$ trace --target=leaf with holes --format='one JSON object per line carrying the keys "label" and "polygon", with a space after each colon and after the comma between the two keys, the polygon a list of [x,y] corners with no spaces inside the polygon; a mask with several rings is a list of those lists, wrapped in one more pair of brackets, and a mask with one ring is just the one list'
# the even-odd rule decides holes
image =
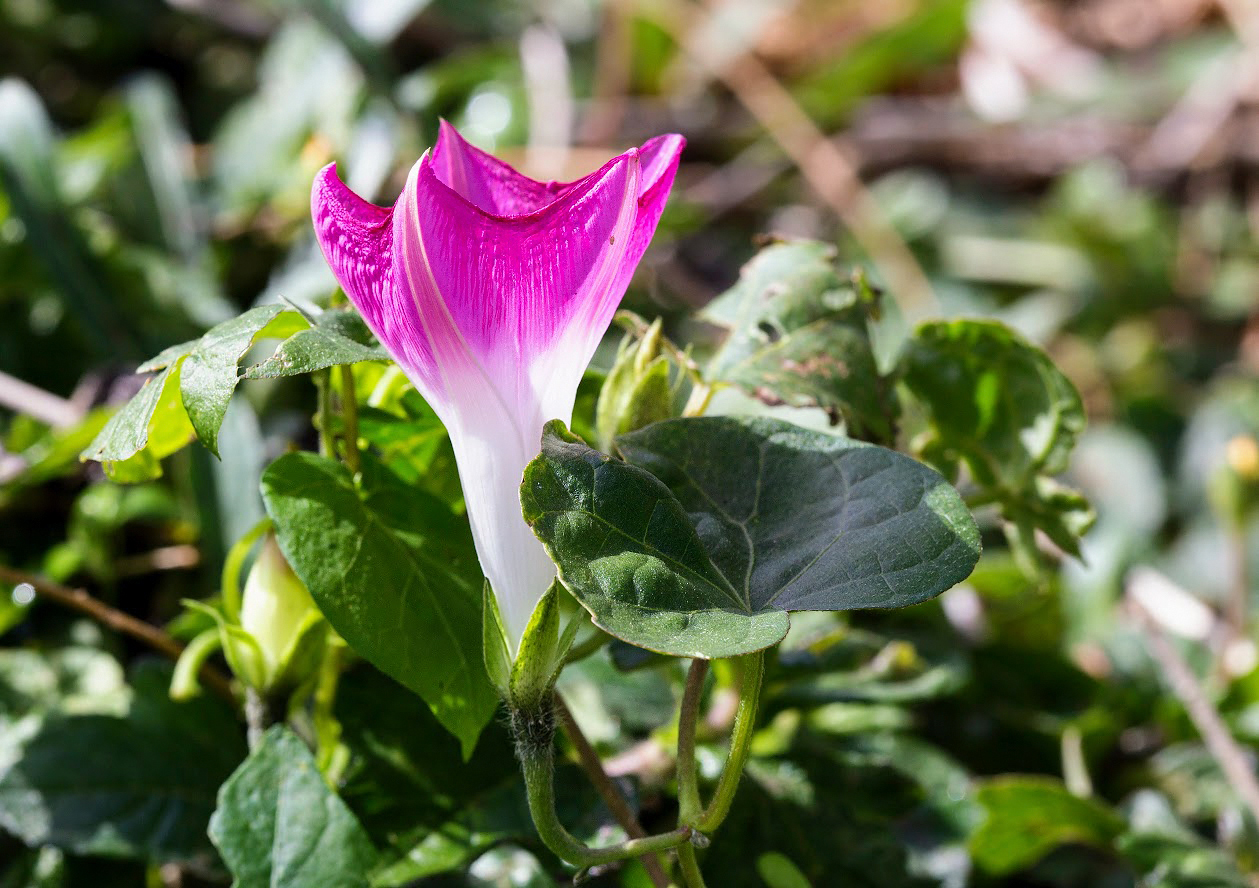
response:
{"label": "leaf with holes", "polygon": [[955,490],[934,470],[893,451],[767,419],[715,417],[668,420],[617,439],[627,464],[588,448],[557,422],[548,423],[540,456],[527,468],[521,494],[525,517],[557,563],[562,581],[607,632],[638,646],[677,656],[726,657],[758,650],[780,641],[788,627],[787,611],[902,607],[931,598],[968,576],[981,550],[977,528]]}
{"label": "leaf with holes", "polygon": [[841,279],[834,266],[835,248],[812,241],[776,243],[765,249],[743,268],[738,283],[707,306],[703,317],[730,329],[726,340],[705,371],[710,381],[734,383],[766,403],[820,407],[836,422],[842,417],[853,435],[871,435],[882,442],[892,437],[891,423],[894,412],[883,380],[879,375],[868,334],[865,290]]}

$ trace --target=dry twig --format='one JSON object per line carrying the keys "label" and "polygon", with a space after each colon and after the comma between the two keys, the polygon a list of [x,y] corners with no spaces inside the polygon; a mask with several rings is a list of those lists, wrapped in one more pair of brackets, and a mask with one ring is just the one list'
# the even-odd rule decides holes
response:
{"label": "dry twig", "polygon": [[1127,598],[1131,612],[1135,615],[1149,641],[1149,650],[1159,665],[1172,690],[1185,708],[1211,754],[1254,818],[1259,823],[1259,784],[1246,753],[1229,731],[1218,712],[1206,696],[1189,666],[1152,615],[1133,593],[1130,579]]}
{"label": "dry twig", "polygon": [[[46,579],[0,565],[0,582],[29,585],[39,594],[57,603],[79,611],[115,630],[139,640],[173,660],[177,660],[183,651],[183,646],[166,632],[100,601],[81,588],[70,588]],[[215,693],[234,704],[235,698],[229,678],[208,664],[203,664],[199,673],[202,679]]]}

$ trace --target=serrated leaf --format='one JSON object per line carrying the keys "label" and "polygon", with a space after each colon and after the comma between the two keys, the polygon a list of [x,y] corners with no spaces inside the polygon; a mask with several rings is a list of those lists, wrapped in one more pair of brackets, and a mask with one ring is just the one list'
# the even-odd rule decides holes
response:
{"label": "serrated leaf", "polygon": [[269,358],[248,368],[243,376],[248,379],[268,378],[299,375],[337,365],[369,361],[389,361],[389,356],[380,346],[371,344],[371,335],[358,313],[345,310],[327,310],[317,318],[314,326],[299,331],[281,343]]}
{"label": "serrated leaf", "polygon": [[301,316],[278,305],[259,306],[212,328],[199,339],[169,347],[139,367],[138,372],[161,371],[145,383],[140,392],[115,413],[84,452],[81,458],[99,461],[116,481],[139,481],[160,476],[160,460],[186,445],[194,435],[217,456],[217,439],[229,402],[239,380],[238,362],[256,338],[264,335],[285,336],[306,322]]}
{"label": "serrated leaf", "polygon": [[467,755],[498,703],[482,662],[481,575],[472,551],[467,525],[455,520],[443,503],[404,485],[377,465],[365,461],[361,491],[343,466],[307,452],[283,455],[268,468],[262,478],[263,494],[282,552],[333,627],[361,655],[424,699],[441,722],[461,740]]}
{"label": "serrated leaf", "polygon": [[588,448],[556,422],[548,423],[540,456],[526,470],[521,499],[525,516],[558,565],[561,579],[604,630],[632,644],[677,656],[726,657],[758,650],[781,640],[788,626],[787,611],[899,607],[929,599],[967,577],[979,557],[979,535],[972,519],[952,487],[932,469],[893,451],[767,419],[716,417],[666,420],[617,440],[627,465]]}
{"label": "serrated leaf", "polygon": [[1011,776],[992,779],[980,786],[975,795],[988,816],[970,837],[969,848],[977,865],[995,875],[1005,875],[1031,865],[1055,848],[1065,844],[1085,844],[1107,849],[1123,829],[1123,820],[1114,810],[1097,801],[1072,795],[1061,782],[1049,778],[1033,776]]}
{"label": "serrated leaf", "polygon": [[839,277],[834,266],[835,250],[830,245],[809,241],[776,243],[763,250],[742,269],[738,283],[707,306],[704,317],[729,327],[729,336],[705,372],[710,381],[734,383],[766,403],[820,407],[836,422],[842,417],[853,435],[871,434],[878,440],[890,440],[893,409],[887,401],[886,385],[879,375],[867,330],[865,305],[856,288]]}
{"label": "serrated leaf", "polygon": [[1085,422],[1082,402],[1073,385],[1040,350],[997,321],[962,320],[929,323],[919,327],[901,355],[900,368],[905,385],[927,410],[931,432],[920,448],[928,459],[946,469],[963,461],[985,493],[1000,504],[1018,539],[1019,529],[1040,528],[1065,550],[1078,555],[1078,538],[1092,523],[1093,513],[1081,495],[1053,482],[1050,476],[1063,472]]}
{"label": "serrated leaf", "polygon": [[230,399],[240,378],[238,363],[255,339],[271,325],[270,335],[281,336],[306,323],[296,312],[287,311],[280,305],[272,304],[253,308],[239,316],[214,327],[201,337],[185,358],[180,376],[180,388],[184,406],[200,441],[214,454],[218,456],[217,437]]}
{"label": "serrated leaf", "polygon": [[354,815],[324,781],[308,748],[285,726],[274,726],[264,735],[260,744],[222,786],[208,832],[234,877],[233,888],[304,888],[315,885],[368,886],[367,872],[375,861],[376,851]]}
{"label": "serrated leaf", "polygon": [[161,475],[160,459],[183,447],[195,434],[181,401],[178,379],[182,359],[176,359],[155,376],[147,381],[138,393],[111,417],[80,458],[99,461],[111,478],[118,481],[133,482],[155,478]]}
{"label": "serrated leaf", "polygon": [[204,834],[218,787],[245,754],[243,739],[234,715],[217,700],[206,697],[176,704],[168,698],[169,670],[148,663],[134,677],[135,696],[126,715],[54,715],[21,723],[31,730],[8,729],[0,748],[0,825],[31,845],[53,845],[78,853],[211,863],[214,855]]}

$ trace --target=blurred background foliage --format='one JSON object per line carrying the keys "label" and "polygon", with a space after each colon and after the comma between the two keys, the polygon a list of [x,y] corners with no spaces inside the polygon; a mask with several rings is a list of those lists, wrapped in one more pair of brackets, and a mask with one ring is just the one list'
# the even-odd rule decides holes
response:
{"label": "blurred background foliage", "polygon": [[[300,379],[243,384],[224,421],[219,460],[197,446],[172,455],[160,480],[119,487],[77,459],[112,409],[138,391],[140,362],[256,304],[325,302],[335,285],[313,241],[307,210],[313,173],[335,159],[353,189],[388,204],[442,119],[538,178],[571,179],[657,132],[680,131],[690,140],[670,205],[626,304],[702,350],[707,332],[692,314],[727,287],[767,233],[829,241],[890,295],[875,335],[882,367],[891,368],[912,324],[931,316],[998,318],[1043,348],[1080,391],[1089,422],[1066,474],[1097,508],[1097,522],[1074,559],[1041,536],[1039,571],[1018,564],[996,535],[973,578],[938,601],[897,613],[800,617],[770,672],[764,725],[734,814],[703,859],[712,885],[1254,886],[1259,853],[1255,805],[1171,691],[1177,650],[1197,672],[1199,693],[1250,756],[1259,740],[1259,683],[1251,604],[1259,563],[1259,382],[1259,7],[1251,0],[715,0],[705,5],[667,0],[0,0],[0,563],[76,586],[185,640],[204,627],[178,600],[213,595],[226,548],[261,517],[258,474],[293,441],[311,446],[315,390]],[[217,788],[245,754],[238,725],[212,700],[173,704],[145,648],[10,583],[0,604],[0,886],[225,885],[224,869],[204,832]],[[339,790],[379,852],[376,885],[549,885],[558,870],[527,830],[503,733],[491,728],[468,767],[424,707],[361,663],[347,673],[337,707],[351,758]],[[562,689],[615,774],[635,777],[644,821],[670,816],[659,760],[679,676],[613,648],[566,671]],[[408,405],[413,437],[384,424],[374,444],[430,487],[449,482],[449,457],[423,405]],[[566,800],[573,823],[603,822],[577,790]],[[715,768],[723,723],[718,687],[706,749]],[[645,884],[634,866],[605,883]],[[803,422],[826,422],[818,412],[782,409]]]}

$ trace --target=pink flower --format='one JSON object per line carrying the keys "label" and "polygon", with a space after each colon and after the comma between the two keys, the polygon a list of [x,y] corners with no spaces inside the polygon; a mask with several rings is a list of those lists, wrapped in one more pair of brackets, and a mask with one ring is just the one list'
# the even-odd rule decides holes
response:
{"label": "pink flower", "polygon": [[685,142],[677,134],[658,137],[613,159],[591,175],[567,184],[537,182],[469,144],[444,121],[435,147],[411,168],[404,191],[392,208],[376,207],[349,191],[330,164],[314,179],[312,213],[317,237],[335,276],[377,337],[443,421],[451,437],[480,562],[494,592],[514,649],[537,603],[554,578],[555,568],[520,514],[519,488],[526,464],[539,452],[543,424],[553,418],[570,421],[576,388],[619,303],[657,225]]}

